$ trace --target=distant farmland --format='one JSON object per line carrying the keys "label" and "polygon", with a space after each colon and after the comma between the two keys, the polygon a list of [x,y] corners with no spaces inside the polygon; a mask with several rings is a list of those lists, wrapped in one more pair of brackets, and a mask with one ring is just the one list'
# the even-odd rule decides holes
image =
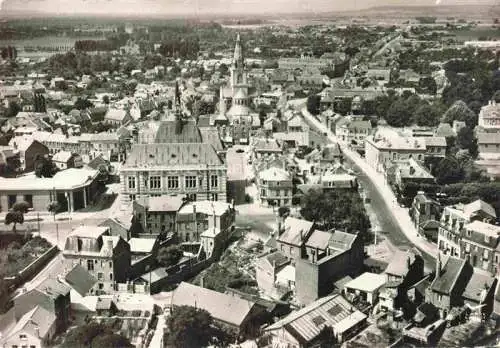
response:
{"label": "distant farmland", "polygon": [[12,40],[0,40],[0,47],[9,45],[14,46],[20,51],[25,49],[23,48],[48,47],[52,47],[69,46],[73,47],[75,42],[79,40],[97,40],[104,39],[104,37],[97,37],[93,36],[85,37],[86,36],[78,37],[52,36],[46,36],[32,39]]}

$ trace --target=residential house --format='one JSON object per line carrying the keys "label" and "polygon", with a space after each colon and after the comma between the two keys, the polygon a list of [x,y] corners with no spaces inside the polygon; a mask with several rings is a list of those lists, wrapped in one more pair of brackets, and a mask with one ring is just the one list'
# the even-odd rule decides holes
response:
{"label": "residential house", "polygon": [[417,283],[424,278],[424,261],[420,252],[418,249],[413,248],[406,251],[398,250],[395,253],[384,272],[387,282],[399,282],[405,289]]}
{"label": "residential house", "polygon": [[323,173],[332,169],[335,169],[337,165],[343,161],[343,156],[342,151],[338,143],[334,143],[328,145],[321,148],[320,149],[316,148],[304,157],[308,164],[311,164],[311,168],[310,173],[312,174]]}
{"label": "residential house", "polygon": [[6,336],[0,337],[0,342],[1,346],[6,348],[17,347],[43,348],[52,346],[51,343],[56,334],[56,315],[51,311],[46,309],[40,305],[36,305],[33,309],[26,313],[21,317],[10,331],[3,333]]}
{"label": "residential house", "polygon": [[478,118],[478,128],[483,131],[489,133],[496,133],[500,132],[500,103],[496,103],[496,100],[491,100],[488,104],[482,107],[479,113]]}
{"label": "residential house", "polygon": [[213,147],[208,144],[198,143],[176,144],[134,144],[128,157],[120,172],[121,191],[123,199],[123,204],[127,204],[139,197],[149,195],[185,195],[192,200],[213,200],[226,201],[227,166],[219,156]]}
{"label": "residential house", "polygon": [[83,167],[83,163],[80,155],[66,151],[60,151],[52,156],[52,160],[55,165],[61,170],[63,170],[69,168],[79,168]]}
{"label": "residential house", "polygon": [[380,68],[378,69],[368,69],[366,73],[366,77],[377,81],[378,85],[383,86],[390,82],[391,80],[391,69],[384,69]]}
{"label": "residential house", "polygon": [[218,257],[225,248],[228,239],[234,228],[235,214],[234,206],[228,203],[213,201],[198,201],[185,204],[178,212],[177,217],[177,237],[180,242],[201,242],[208,257]]}
{"label": "residential house", "polygon": [[322,173],[319,177],[319,185],[323,191],[336,190],[356,190],[358,187],[357,177],[349,174],[335,171],[330,171]]}
{"label": "residential house", "polygon": [[361,271],[363,267],[364,255],[364,250],[362,238],[358,235],[336,230],[327,232],[315,230],[303,244],[303,248],[301,251],[301,257],[295,260],[295,280],[296,296],[299,303],[303,304],[307,304],[317,299],[330,293],[333,289],[334,282],[346,276],[357,276]]}
{"label": "residential house", "polygon": [[339,140],[343,143],[356,150],[361,151],[365,151],[365,141],[366,137],[370,135],[372,131],[372,126],[370,120],[365,120],[361,117],[348,116],[338,121],[335,127],[335,133]]}
{"label": "residential house", "polygon": [[184,196],[169,196],[163,195],[158,197],[146,196],[140,197],[133,202],[133,213],[138,222],[142,225],[144,235],[141,234],[142,237],[149,235],[156,237],[163,233],[172,234],[176,232],[176,221],[177,213],[184,203]]}
{"label": "residential house", "polygon": [[216,323],[233,330],[243,337],[254,337],[259,333],[261,322],[259,318],[263,315],[264,309],[254,302],[243,299],[233,295],[229,295],[221,293],[205,288],[182,282],[173,293],[170,304],[171,310],[175,310],[175,307],[184,306],[190,306],[205,310],[209,313]]}
{"label": "residential house", "polygon": [[298,58],[280,58],[278,61],[278,68],[281,70],[301,70],[310,69],[314,68],[320,71],[331,70],[333,71],[335,67],[334,61],[330,59],[325,59],[310,57],[302,57]]}
{"label": "residential house", "polygon": [[129,111],[124,109],[119,109],[109,108],[106,113],[104,120],[105,123],[116,127],[127,124],[133,120],[131,115]]}
{"label": "residential house", "polygon": [[288,206],[292,204],[293,187],[292,178],[289,172],[283,169],[276,167],[272,167],[257,173],[257,181],[258,195],[261,205],[268,206]]}
{"label": "residential house", "polygon": [[435,179],[421,163],[416,161],[412,158],[407,160],[401,160],[393,161],[386,169],[386,177],[388,178],[388,182],[395,185],[403,193],[407,184],[416,183],[424,185],[431,185],[435,183]]}
{"label": "residential house", "polygon": [[51,314],[55,316],[55,323],[49,325],[50,329],[47,331],[58,333],[63,332],[68,328],[70,319],[70,288],[62,282],[57,279],[47,278],[30,290],[24,289],[14,299],[14,314],[15,318],[18,323],[24,318],[26,319],[26,314],[31,312],[37,307],[43,308],[42,314],[51,313],[47,319],[50,319]]}
{"label": "residential house", "polygon": [[447,142],[445,137],[441,136],[425,136],[427,137],[423,137],[427,151],[426,156],[429,157],[438,157],[443,158],[446,156]]}
{"label": "residential house", "polygon": [[483,271],[474,268],[465,260],[450,256],[446,260],[442,261],[440,256],[437,261],[435,276],[433,281],[426,291],[425,301],[433,305],[438,308],[442,319],[448,319],[447,316],[451,316],[455,313],[457,308],[468,307],[474,316],[478,316],[480,320],[488,318],[493,308],[494,297],[497,281],[494,277]]}
{"label": "residential house", "polygon": [[444,209],[440,219],[441,225],[439,229],[438,246],[440,252],[454,256],[459,257],[462,253],[460,240],[463,234],[464,226],[476,220],[492,223],[496,220],[496,213],[493,207],[489,204],[481,200],[477,200],[468,204],[460,204],[444,207]]}
{"label": "residential house", "polygon": [[419,191],[415,197],[410,208],[410,216],[419,234],[432,241],[437,243],[438,239],[438,231],[440,223],[439,222],[441,215],[441,211],[442,211],[440,203],[435,200],[429,198],[423,191]]}
{"label": "residential house", "polygon": [[395,137],[391,138],[378,136],[372,137],[371,136],[366,138],[365,143],[365,158],[368,164],[378,171],[383,172],[393,161],[413,159],[418,161],[423,162],[427,152],[425,140],[421,138],[401,137]]}
{"label": "residential house", "polygon": [[[315,301],[301,309],[290,314],[286,317],[268,327],[263,331],[271,336],[273,347],[296,347],[301,348],[314,347],[323,344],[339,344],[353,337],[366,326],[367,316],[354,308],[349,302],[340,295],[337,294],[328,296]],[[334,337],[334,342],[332,342],[330,337],[322,337],[321,334],[325,328],[331,329]]]}
{"label": "residential house", "polygon": [[130,247],[127,242],[120,237],[109,235],[109,228],[101,226],[81,226],[77,228],[67,237],[63,254],[66,263],[72,266],[78,264],[83,266],[90,274],[96,278],[98,282],[95,290],[97,294],[112,293],[116,290],[116,283],[124,283],[128,280],[131,261]]}
{"label": "residential house", "polygon": [[465,225],[459,242],[460,244],[460,258],[468,260],[473,267],[481,268],[495,276],[500,272],[500,227],[478,220],[476,220],[466,225]]}
{"label": "residential house", "polygon": [[278,132],[273,133],[273,138],[292,148],[295,148],[303,146],[307,146],[314,147],[328,143],[324,135],[317,132],[305,121],[299,113],[288,111],[290,112],[285,112],[280,121],[281,123],[278,128]]}
{"label": "residential house", "polygon": [[9,146],[11,147],[19,153],[20,164],[20,168],[22,171],[29,172],[35,170],[35,163],[38,158],[49,155],[49,151],[46,146],[30,137],[13,137],[9,142]]}
{"label": "residential house", "polygon": [[265,138],[267,139],[254,139],[252,145],[253,155],[258,159],[262,157],[266,157],[276,155],[281,155],[283,151],[281,147],[278,142],[274,139]]}
{"label": "residential house", "polygon": [[314,227],[314,223],[309,221],[291,217],[287,217],[284,222],[283,226],[278,226],[278,232],[279,234],[276,240],[277,244],[277,249],[284,255],[292,260],[302,257],[302,250],[308,237],[313,231]]}

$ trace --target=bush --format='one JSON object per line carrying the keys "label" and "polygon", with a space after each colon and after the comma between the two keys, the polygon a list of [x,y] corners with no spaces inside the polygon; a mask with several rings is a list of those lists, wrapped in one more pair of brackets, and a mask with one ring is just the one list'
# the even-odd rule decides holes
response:
{"label": "bush", "polygon": [[249,204],[253,203],[253,199],[249,194],[245,194],[245,203]]}

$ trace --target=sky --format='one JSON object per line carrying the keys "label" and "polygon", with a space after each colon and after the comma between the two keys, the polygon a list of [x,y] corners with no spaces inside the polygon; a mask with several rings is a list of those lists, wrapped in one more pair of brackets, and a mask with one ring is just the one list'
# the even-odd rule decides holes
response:
{"label": "sky", "polygon": [[377,6],[435,5],[462,5],[496,4],[500,5],[500,0],[0,0],[2,11],[14,11],[19,12],[30,11],[67,14],[105,14],[118,15],[133,14],[137,15],[164,14],[176,15],[181,14],[219,14],[223,13],[232,14],[250,13],[271,14],[276,13],[307,12],[311,13],[318,12],[339,11],[361,9]]}

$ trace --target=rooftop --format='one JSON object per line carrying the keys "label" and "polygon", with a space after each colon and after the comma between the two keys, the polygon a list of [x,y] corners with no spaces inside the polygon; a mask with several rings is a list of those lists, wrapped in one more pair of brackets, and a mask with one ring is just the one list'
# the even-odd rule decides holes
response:
{"label": "rooftop", "polygon": [[184,203],[184,195],[170,196],[162,195],[164,196],[152,197],[141,197],[136,200],[137,204],[147,207],[148,211],[153,212],[177,212],[181,208]]}
{"label": "rooftop", "polygon": [[309,234],[313,227],[315,223],[309,221],[295,218],[291,217],[286,217],[284,225],[284,232],[277,238],[278,242],[282,242],[288,244],[297,246],[301,246]]}
{"label": "rooftop", "polygon": [[[35,337],[45,338],[54,324],[56,320],[56,316],[53,312],[49,311],[42,307],[37,305],[37,306],[28,312],[24,314],[16,324],[10,331],[11,335],[17,334],[21,332],[25,332]],[[5,337],[9,337],[9,335]]]}
{"label": "rooftop", "polygon": [[493,225],[482,221],[477,220],[464,226],[465,229],[480,233],[486,236],[488,236],[494,238],[500,238],[500,226]]}
{"label": "rooftop", "polygon": [[464,260],[452,257],[449,257],[443,264],[441,274],[436,276],[431,285],[431,289],[440,293],[448,294],[452,291],[459,276],[466,263],[466,260]]}
{"label": "rooftop", "polygon": [[224,294],[209,289],[196,286],[186,282],[182,282],[173,293],[171,303],[175,306],[184,306],[182,305],[193,306],[208,311],[214,319],[236,326],[240,326],[250,313],[255,303],[242,299],[238,297]]}
{"label": "rooftop", "polygon": [[29,174],[15,178],[6,178],[0,177],[0,191],[38,190],[44,191],[59,190],[72,190],[90,184],[97,176],[99,171],[87,168],[70,168],[58,172],[51,178],[37,178],[33,172]]}
{"label": "rooftop", "polygon": [[95,239],[102,235],[106,234],[109,230],[109,228],[104,226],[83,225],[78,227],[71,232],[70,236],[75,236],[85,238],[91,238]]}
{"label": "rooftop", "polygon": [[175,143],[167,144],[163,143],[161,144],[134,144],[123,168],[126,169],[135,168],[140,169],[168,167],[183,166],[200,167],[208,168],[208,166],[223,165],[223,162],[211,145],[200,143]]}
{"label": "rooftop", "polygon": [[362,291],[367,292],[372,292],[378,289],[384,285],[387,280],[385,275],[373,273],[366,272],[349,282],[345,284],[345,287]]}
{"label": "rooftop", "polygon": [[302,344],[306,344],[314,340],[320,333],[324,327],[331,327],[337,333],[343,332],[355,325],[366,319],[366,315],[355,309],[349,302],[339,295],[332,295],[320,299],[295,312],[288,315],[288,316],[265,329],[268,332],[283,328],[287,331]]}
{"label": "rooftop", "polygon": [[195,202],[191,202],[183,206],[178,212],[179,216],[180,215],[194,214],[194,206],[197,213],[208,215],[212,215],[215,213],[216,216],[222,216],[231,209],[231,204],[229,203],[218,201],[197,201]]}
{"label": "rooftop", "polygon": [[272,167],[258,173],[259,179],[265,181],[291,181],[291,178],[289,172],[283,169],[276,167]]}
{"label": "rooftop", "polygon": [[130,251],[133,253],[152,253],[155,245],[156,243],[156,239],[149,238],[131,238],[128,242],[130,246]]}

